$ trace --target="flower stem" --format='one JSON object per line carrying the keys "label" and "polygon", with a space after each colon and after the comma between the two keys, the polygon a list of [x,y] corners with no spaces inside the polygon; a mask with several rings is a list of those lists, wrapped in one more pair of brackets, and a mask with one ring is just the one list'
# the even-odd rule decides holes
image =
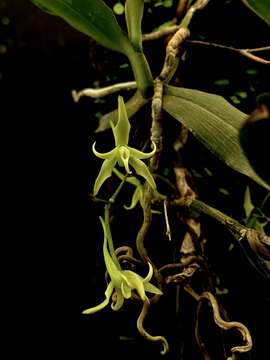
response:
{"label": "flower stem", "polygon": [[105,225],[107,229],[107,235],[109,250],[111,256],[113,260],[119,267],[120,269],[120,265],[116,255],[112,238],[110,227],[110,210],[111,206],[115,201],[121,190],[126,180],[127,175],[126,175],[119,185],[114,193],[107,203],[104,208],[105,218]]}
{"label": "flower stem", "polygon": [[123,186],[126,181],[126,179],[128,175],[127,173],[122,180],[120,184],[117,188],[116,190],[110,199],[109,198],[109,203],[112,204],[114,203],[121,190]]}
{"label": "flower stem", "polygon": [[112,257],[114,263],[120,268],[120,265],[116,255],[112,238],[110,227],[110,205],[112,204],[108,204],[104,206],[105,218],[105,224],[107,232],[107,237],[109,249],[110,256]]}

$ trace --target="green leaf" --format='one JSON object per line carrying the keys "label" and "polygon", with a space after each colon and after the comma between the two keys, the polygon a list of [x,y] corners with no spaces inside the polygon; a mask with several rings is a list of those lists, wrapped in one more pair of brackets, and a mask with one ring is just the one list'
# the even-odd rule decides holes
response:
{"label": "green leaf", "polygon": [[270,26],[270,1],[268,0],[242,0],[242,2],[260,17]]}
{"label": "green leaf", "polygon": [[59,16],[76,29],[81,32],[91,37],[104,46],[113,50],[126,53],[127,48],[131,48],[131,44],[117,22],[112,10],[101,0],[30,0],[36,5],[42,9]]}
{"label": "green leaf", "polygon": [[142,51],[142,39],[141,26],[144,8],[144,0],[126,0],[125,6],[125,10],[126,22],[128,30],[128,35],[131,42],[133,46],[136,51]]}
{"label": "green leaf", "polygon": [[52,15],[56,15],[52,10],[51,12],[50,8],[47,8],[45,4],[44,6],[43,3],[39,0],[30,0],[32,3],[38,7],[43,11],[48,13]]}
{"label": "green leaf", "polygon": [[[153,78],[147,61],[143,53],[133,46],[131,42],[118,24],[112,10],[101,0],[31,0],[35,5],[48,12],[52,13],[61,17],[72,26],[81,32],[91,37],[104,46],[113,50],[118,51],[124,54],[129,58],[137,85],[138,90],[140,91],[144,98],[151,98],[153,90]],[[133,33],[135,37],[139,36],[138,42],[141,36],[140,31],[136,33],[137,28],[133,27]],[[138,24],[138,19],[131,24],[137,24]]]}
{"label": "green leaf", "polygon": [[255,172],[249,163],[240,145],[238,137],[241,126],[247,115],[235,108],[220,96],[190,89],[178,88],[166,85],[164,90],[163,107],[169,114],[182,123],[215,155],[233,169],[248,176],[266,189],[270,190],[270,186],[263,181]]}

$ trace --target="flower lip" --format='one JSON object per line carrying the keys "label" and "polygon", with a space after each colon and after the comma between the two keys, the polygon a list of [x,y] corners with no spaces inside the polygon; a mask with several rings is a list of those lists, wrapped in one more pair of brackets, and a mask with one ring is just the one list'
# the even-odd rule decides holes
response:
{"label": "flower lip", "polygon": [[120,166],[124,166],[127,173],[128,174],[132,173],[131,172],[130,168],[129,170],[129,165],[130,151],[128,147],[123,145],[119,147],[119,152],[120,160],[119,158],[118,162]]}

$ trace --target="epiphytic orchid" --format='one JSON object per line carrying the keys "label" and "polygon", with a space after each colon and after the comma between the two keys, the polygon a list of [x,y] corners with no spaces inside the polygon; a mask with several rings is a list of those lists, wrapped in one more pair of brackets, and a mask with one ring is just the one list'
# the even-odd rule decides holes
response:
{"label": "epiphytic orchid", "polygon": [[[107,306],[113,294],[116,293],[116,301],[112,303],[111,308],[116,311],[120,309],[124,303],[124,299],[129,299],[132,295],[132,291],[136,291],[142,301],[148,301],[148,297],[144,292],[148,292],[161,295],[163,293],[157,287],[150,283],[153,273],[153,267],[149,262],[149,271],[145,279],[138,274],[130,270],[122,270],[122,269],[115,255],[115,253],[111,254],[109,249],[113,249],[112,239],[109,224],[105,223],[103,219],[100,217],[104,233],[103,254],[106,267],[111,280],[110,281],[105,292],[105,299],[103,302],[96,306],[83,311],[83,314],[92,314],[102,309]],[[108,240],[111,245],[108,250]]]}
{"label": "epiphytic orchid", "polygon": [[156,150],[156,146],[154,142],[152,142],[153,146],[153,150],[149,153],[145,153],[129,146],[128,145],[130,129],[130,125],[123,99],[120,95],[118,98],[118,121],[116,125],[111,124],[112,129],[115,142],[115,148],[109,152],[103,153],[98,152],[95,148],[95,142],[92,148],[95,155],[104,160],[97,178],[94,185],[94,195],[96,195],[104,182],[109,177],[110,177],[115,166],[118,162],[118,165],[125,168],[127,174],[131,173],[129,166],[130,165],[134,168],[135,172],[146,180],[153,189],[156,189],[156,184],[146,164],[141,161],[141,159],[146,159],[152,157]]}

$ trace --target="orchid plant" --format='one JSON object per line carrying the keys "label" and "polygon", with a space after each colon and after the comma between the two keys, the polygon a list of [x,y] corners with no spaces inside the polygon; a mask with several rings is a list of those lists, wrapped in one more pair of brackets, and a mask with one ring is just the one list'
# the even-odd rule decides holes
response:
{"label": "orchid plant", "polygon": [[[154,285],[150,283],[153,275],[153,267],[149,262],[149,271],[145,279],[138,274],[130,270],[123,270],[114,252],[113,247],[112,237],[109,224],[107,223],[100,217],[100,220],[102,224],[104,234],[103,253],[106,268],[111,280],[110,281],[105,292],[105,300],[101,304],[83,311],[84,314],[92,314],[102,309],[107,306],[113,294],[116,293],[116,301],[112,303],[111,307],[115,311],[119,310],[122,306],[124,302],[124,299],[131,299],[133,291],[136,291],[142,301],[149,301],[149,300],[145,292],[149,292],[155,294],[162,295],[162,291]],[[111,254],[108,248],[108,241],[110,244],[113,252]]]}
{"label": "orchid plant", "polygon": [[[133,299],[142,302],[142,309],[137,321],[137,329],[147,340],[163,342],[163,354],[168,350],[167,340],[161,336],[152,336],[144,328],[144,319],[152,304],[158,301],[161,295],[166,294],[166,284],[176,284],[180,290],[189,293],[198,303],[197,322],[201,301],[208,300],[213,308],[214,322],[224,330],[235,328],[241,333],[244,344],[230,349],[232,355],[225,358],[233,360],[235,352],[244,353],[252,348],[252,340],[247,328],[242,323],[225,321],[221,317],[214,296],[208,291],[209,285],[209,266],[205,264],[200,223],[198,213],[206,214],[226,226],[243,249],[248,258],[251,257],[254,266],[265,278],[270,279],[270,257],[269,252],[270,238],[263,233],[249,228],[199,200],[190,174],[183,166],[181,159],[181,150],[185,145],[188,130],[214,155],[234,170],[251,179],[265,190],[270,191],[269,175],[265,177],[263,172],[258,173],[248,160],[248,151],[244,151],[241,142],[249,144],[241,134],[245,124],[250,129],[254,119],[249,117],[219,95],[169,85],[186,50],[186,41],[190,36],[190,23],[195,13],[205,8],[210,0],[201,0],[157,1],[156,6],[178,3],[175,18],[152,33],[143,36],[141,28],[144,9],[144,0],[125,0],[125,8],[126,32],[121,28],[112,10],[101,0],[31,0],[35,5],[52,14],[59,16],[76,29],[94,39],[102,45],[127,57],[135,81],[113,85],[103,89],[84,89],[89,91],[73,92],[73,97],[76,102],[82,94],[96,97],[100,97],[121,90],[137,89],[132,97],[125,103],[122,96],[118,96],[118,108],[100,119],[98,131],[111,129],[114,137],[114,148],[107,152],[101,152],[96,149],[96,141],[92,146],[93,154],[104,161],[94,182],[92,198],[104,204],[104,218],[99,217],[103,231],[103,258],[109,279],[105,293],[105,299],[99,304],[82,311],[86,315],[91,315],[103,309],[111,302],[111,307],[115,312],[123,307],[125,300]],[[135,187],[130,206],[125,208],[132,211],[139,204],[143,211],[143,222],[136,236],[136,249],[139,259],[128,254],[125,259],[133,269],[126,268],[114,246],[111,230],[110,218],[116,215],[113,207],[122,189],[127,183]],[[162,264],[160,268],[151,260],[144,243],[152,223],[153,203],[159,206],[163,203],[163,211],[157,212],[164,215],[167,236],[172,240],[167,204],[175,211],[175,218],[183,227],[183,238],[181,244],[178,238],[179,225],[176,226],[177,239],[174,243],[173,258],[179,255],[179,260],[171,264]],[[130,146],[130,135],[131,127],[129,119],[150,101],[152,124],[144,139],[147,145],[151,142],[152,151],[147,152]],[[167,179],[165,170],[160,170],[161,154],[163,150],[163,117],[169,116],[181,125],[177,139],[173,146],[171,138],[169,142],[177,164],[170,160],[170,173],[175,175],[172,181]],[[172,36],[166,44],[164,63],[161,71],[154,81],[150,67],[143,50],[143,40],[152,40],[167,35]],[[270,26],[270,0],[241,0]],[[110,199],[97,198],[100,189],[106,187],[105,181],[114,174],[122,181]],[[213,44],[213,48],[220,47],[268,65],[270,62],[252,54],[256,49],[239,49]],[[198,272],[198,268],[208,280],[199,285],[200,291],[205,288],[199,295],[191,286],[193,278]],[[196,324],[196,339],[205,359],[210,359],[200,335]],[[158,175],[170,189],[165,195],[159,193]],[[148,274],[144,277],[135,271],[138,264],[148,267]],[[249,198],[246,202],[249,216],[252,215],[253,207]],[[173,270],[171,274],[163,277],[163,271]],[[202,41],[194,40],[193,45],[202,45]],[[269,129],[269,110],[266,122]],[[179,24],[175,25],[176,18],[180,20]],[[254,149],[251,145],[250,152],[254,154]],[[156,247],[155,239],[150,239]],[[198,280],[193,285],[198,288]],[[209,47],[211,43],[204,42]]]}

